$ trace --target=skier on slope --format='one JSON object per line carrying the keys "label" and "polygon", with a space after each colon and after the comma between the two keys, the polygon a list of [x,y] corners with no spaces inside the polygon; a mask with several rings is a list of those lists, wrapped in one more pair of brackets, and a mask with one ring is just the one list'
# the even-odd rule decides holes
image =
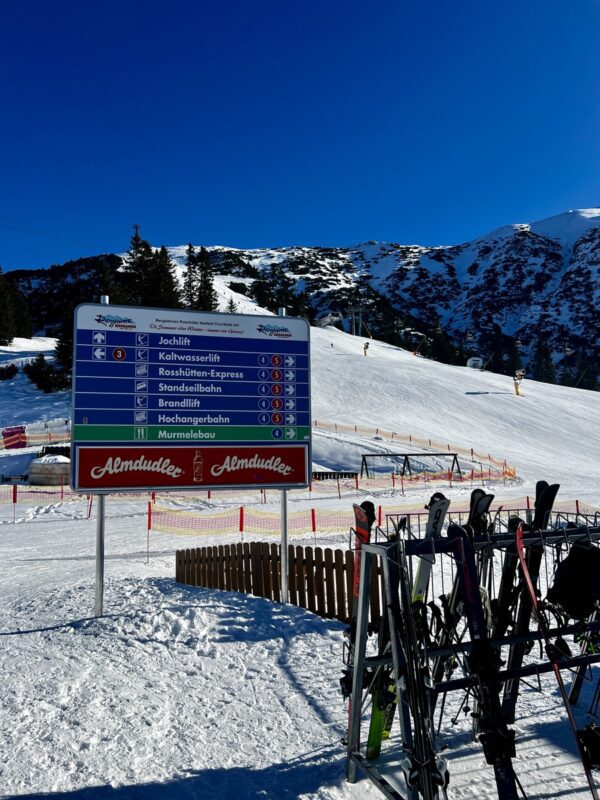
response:
{"label": "skier on slope", "polygon": [[365,342],[363,348],[364,356],[367,356],[368,352],[369,344],[369,342]]}

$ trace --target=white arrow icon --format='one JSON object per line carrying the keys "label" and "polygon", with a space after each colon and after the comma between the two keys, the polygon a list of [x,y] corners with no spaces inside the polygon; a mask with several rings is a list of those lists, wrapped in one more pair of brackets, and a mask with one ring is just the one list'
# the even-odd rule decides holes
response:
{"label": "white arrow icon", "polygon": [[291,356],[286,356],[285,361],[285,366],[286,366],[290,367],[295,365],[295,358]]}
{"label": "white arrow icon", "polygon": [[295,429],[290,428],[286,428],[286,438],[287,438],[291,439],[296,438],[296,433]]}
{"label": "white arrow icon", "polygon": [[295,372],[291,370],[287,370],[285,374],[285,378],[287,381],[291,381],[295,380]]}
{"label": "white arrow icon", "polygon": [[289,425],[294,425],[296,421],[296,418],[294,414],[287,414],[286,417],[286,424]]}
{"label": "white arrow icon", "polygon": [[295,394],[295,389],[293,386],[289,385],[285,387],[285,392],[287,395],[291,395]]}
{"label": "white arrow icon", "polygon": [[106,339],[105,333],[101,332],[95,332],[93,336],[94,341],[96,344],[100,344],[105,343]]}
{"label": "white arrow icon", "polygon": [[295,409],[296,404],[294,400],[288,399],[287,399],[285,403],[285,406],[287,410]]}

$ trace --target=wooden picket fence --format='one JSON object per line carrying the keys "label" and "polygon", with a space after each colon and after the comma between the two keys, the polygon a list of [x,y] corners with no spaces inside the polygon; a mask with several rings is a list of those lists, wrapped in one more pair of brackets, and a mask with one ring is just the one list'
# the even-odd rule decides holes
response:
{"label": "wooden picket fence", "polygon": [[[278,602],[281,598],[280,587],[280,546],[274,543],[248,542],[176,551],[176,581],[187,585],[246,593]],[[289,545],[288,550],[289,576],[288,580],[289,602],[325,618],[349,622],[352,608],[352,584],[354,569],[354,551],[315,547],[304,547]],[[374,558],[371,583],[370,618],[373,623],[381,617],[382,579],[381,569]]]}

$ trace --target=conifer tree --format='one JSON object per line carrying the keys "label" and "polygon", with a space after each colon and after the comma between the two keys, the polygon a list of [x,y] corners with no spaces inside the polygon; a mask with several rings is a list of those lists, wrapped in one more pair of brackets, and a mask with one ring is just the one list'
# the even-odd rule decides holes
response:
{"label": "conifer tree", "polygon": [[169,308],[179,308],[181,304],[181,299],[174,271],[174,267],[166,247],[163,246],[155,252],[151,261],[150,272],[150,279],[147,283],[143,295],[142,305]]}
{"label": "conifer tree", "polygon": [[210,257],[207,250],[202,246],[198,255],[199,282],[196,298],[196,308],[201,311],[215,311],[218,307],[218,297],[214,287]]}
{"label": "conifer tree", "polygon": [[141,237],[137,224],[130,242],[130,248],[125,258],[123,271],[127,301],[133,305],[173,308],[178,308],[181,304],[181,299],[175,276],[173,264],[166,248],[163,246],[155,252],[149,242]]}
{"label": "conifer tree", "polygon": [[431,337],[431,341],[429,345],[429,351],[433,359],[443,363],[452,364],[455,360],[455,351],[447,334],[442,328],[439,323],[433,331]]}
{"label": "conifer tree", "polygon": [[4,277],[2,267],[0,267],[0,345],[10,345],[15,335],[15,315],[11,295],[7,287],[7,283]]}
{"label": "conifer tree", "polygon": [[199,287],[199,270],[198,255],[193,245],[189,242],[186,252],[186,266],[183,275],[183,301],[186,308],[194,309]]}
{"label": "conifer tree", "polygon": [[123,274],[127,299],[128,303],[134,305],[145,305],[144,301],[147,284],[152,280],[152,267],[154,256],[151,244],[140,236],[138,224],[136,225],[130,241],[130,247],[124,260]]}
{"label": "conifer tree", "polygon": [[237,305],[233,299],[233,297],[230,297],[228,302],[226,306],[226,312],[229,313],[237,313],[238,309]]}
{"label": "conifer tree", "polygon": [[271,311],[275,310],[273,303],[273,295],[271,287],[268,281],[263,276],[254,280],[250,288],[249,294],[256,302],[261,307]]}
{"label": "conifer tree", "polygon": [[552,383],[556,383],[556,371],[553,363],[551,351],[548,342],[546,332],[542,330],[538,336],[533,353],[532,360],[532,376],[534,380],[542,381]]}
{"label": "conifer tree", "polygon": [[506,363],[506,367],[508,374],[513,375],[523,367],[521,356],[521,345],[519,340],[515,338],[512,338],[511,344]]}

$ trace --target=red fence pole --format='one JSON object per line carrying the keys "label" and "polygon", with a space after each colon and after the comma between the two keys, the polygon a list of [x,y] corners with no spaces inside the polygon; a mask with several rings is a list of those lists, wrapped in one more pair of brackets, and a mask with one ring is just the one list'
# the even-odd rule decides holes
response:
{"label": "red fence pole", "polygon": [[378,507],[378,525],[381,526],[382,522],[382,507],[380,504]]}
{"label": "red fence pole", "polygon": [[148,499],[148,526],[146,532],[146,564],[150,564],[150,531],[152,527],[152,502]]}
{"label": "red fence pole", "polygon": [[240,505],[239,520],[239,529],[240,533],[244,533],[244,507]]}
{"label": "red fence pole", "polygon": [[316,531],[316,512],[314,508],[312,508],[311,511],[311,516],[312,532],[315,533]]}

